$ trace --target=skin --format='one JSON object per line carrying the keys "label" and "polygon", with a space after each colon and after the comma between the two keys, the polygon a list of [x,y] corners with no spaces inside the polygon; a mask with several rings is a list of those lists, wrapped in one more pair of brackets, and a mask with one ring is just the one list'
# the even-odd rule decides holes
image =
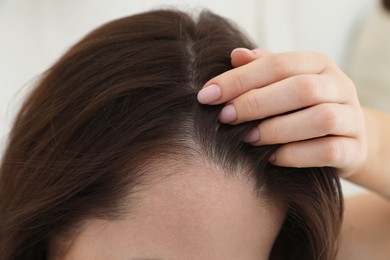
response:
{"label": "skin", "polygon": [[300,52],[274,53],[264,49],[247,50],[239,47],[231,53],[232,63],[235,68],[208,81],[198,95],[198,102],[211,105],[227,103],[220,115],[220,121],[229,124],[236,124],[257,119],[264,119],[245,140],[253,145],[276,144],[283,144],[270,161],[276,165],[290,167],[311,167],[330,166],[336,168],[340,176],[370,190],[372,192],[358,197],[347,199],[343,226],[341,247],[337,259],[388,259],[390,244],[390,163],[390,115],[360,106],[354,84],[337,66],[331,59],[322,54],[313,52]]}
{"label": "skin", "polygon": [[136,195],[138,199],[135,207],[131,209],[133,213],[124,219],[115,221],[108,221],[93,219],[87,220],[82,229],[74,239],[64,259],[171,259],[221,259],[266,260],[284,219],[285,212],[282,206],[254,196],[254,187],[252,182],[238,177],[226,177],[223,172],[203,167],[185,167],[185,175],[182,171],[168,172],[165,166],[162,171],[172,176],[151,183],[146,190]]}
{"label": "skin", "polygon": [[[198,100],[203,104],[202,95],[210,85],[220,87],[220,96],[216,96],[214,101],[208,100],[208,105],[227,103],[220,116],[221,122],[235,125],[248,121],[268,118],[258,125],[254,131],[258,133],[259,138],[251,141],[251,145],[262,145],[280,143],[286,143],[276,152],[274,164],[281,166],[306,167],[331,166],[338,168],[340,175],[346,177],[351,175],[356,168],[361,166],[366,156],[366,139],[363,114],[359,104],[355,88],[351,80],[338,68],[334,62],[323,54],[312,52],[293,52],[272,54],[272,53],[253,54],[253,60],[243,65],[234,59],[239,53],[233,53],[232,63],[239,66],[210,80],[198,95]],[[236,110],[235,116],[232,115],[231,106]]]}
{"label": "skin", "polygon": [[[388,136],[390,129],[390,116],[386,114],[360,106],[353,83],[329,58],[321,54],[312,52],[272,53],[263,49],[250,50],[237,49],[232,52],[232,63],[236,68],[206,82],[204,89],[214,85],[209,93],[199,92],[199,102],[212,105],[224,103],[234,109],[224,109],[219,117],[223,123],[236,124],[257,119],[264,119],[245,140],[253,145],[283,143],[271,162],[276,165],[292,167],[327,166],[335,167],[343,178],[370,189],[371,193],[347,199],[344,221],[341,233],[341,244],[337,260],[388,259],[390,244],[390,205],[388,200],[390,196],[390,140]],[[267,259],[270,249],[284,217],[283,206],[271,204],[253,196],[250,184],[241,179],[229,179],[203,168],[185,177],[181,176],[155,183],[143,195],[131,218],[117,221],[88,220],[71,245],[65,259]]]}

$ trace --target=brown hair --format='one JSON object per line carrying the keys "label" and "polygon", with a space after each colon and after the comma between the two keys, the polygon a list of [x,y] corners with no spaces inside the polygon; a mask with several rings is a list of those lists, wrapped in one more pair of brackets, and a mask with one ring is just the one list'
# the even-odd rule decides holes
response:
{"label": "brown hair", "polygon": [[390,12],[390,0],[382,0],[382,4],[385,9]]}
{"label": "brown hair", "polygon": [[235,47],[254,48],[253,44],[227,20],[209,12],[202,12],[196,20],[180,11],[159,10],[126,17],[110,22],[94,30],[76,44],[44,74],[41,80],[25,102],[15,122],[3,160],[0,173],[0,258],[4,260],[13,259],[46,259],[50,242],[56,235],[66,232],[89,217],[115,219],[123,214],[123,199],[142,185],[148,163],[170,159],[193,161],[196,157],[220,167],[228,174],[241,174],[246,171],[254,180],[257,188],[266,187],[265,196],[285,203],[288,209],[287,216],[269,259],[332,259],[336,255],[343,208],[343,203],[339,180],[333,168],[311,168],[301,169],[276,167],[269,164],[268,159],[278,146],[253,147],[241,141],[257,122],[251,122],[235,126],[219,124],[218,115],[223,105],[211,106],[198,104],[196,94],[207,80],[232,68],[229,55]]}

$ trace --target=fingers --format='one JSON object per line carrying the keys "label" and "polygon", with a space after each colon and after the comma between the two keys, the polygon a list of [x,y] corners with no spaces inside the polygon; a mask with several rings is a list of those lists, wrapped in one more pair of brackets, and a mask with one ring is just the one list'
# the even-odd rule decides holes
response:
{"label": "fingers", "polygon": [[347,168],[354,164],[354,160],[356,160],[356,151],[361,149],[359,141],[355,139],[346,137],[337,137],[330,136],[321,138],[303,141],[285,144],[276,151],[272,164],[279,166],[290,167],[323,167],[325,166],[343,168]]}
{"label": "fingers", "polygon": [[312,107],[282,116],[273,117],[262,122],[254,129],[251,132],[245,140],[253,145],[261,145],[289,143],[321,137],[328,135],[334,135],[348,137],[355,137],[359,135],[358,129],[360,129],[359,120],[360,115],[355,109],[348,105],[325,103]]}
{"label": "fingers", "polygon": [[238,67],[246,64],[254,60],[258,59],[267,55],[271,54],[271,52],[266,49],[262,48],[259,48],[251,50],[244,48],[237,48],[232,51],[231,56],[231,62],[234,67]]}
{"label": "fingers", "polygon": [[323,77],[319,75],[297,75],[272,84],[264,88],[257,88],[249,91],[230,101],[222,110],[219,118],[222,123],[237,124],[248,121],[265,118],[270,116],[282,114],[291,111],[323,103],[346,103],[354,93],[350,93],[350,88],[340,88],[339,83],[340,79],[333,77]]}
{"label": "fingers", "polygon": [[[329,63],[327,58],[322,54],[311,52],[290,52],[288,53],[270,54],[247,64],[233,69],[222,74],[212,79],[206,83],[204,88],[198,94],[198,102],[205,104],[219,104],[224,103],[254,88],[260,88],[289,77],[301,74],[317,74],[324,71]],[[214,94],[212,98],[208,98],[210,90]],[[212,89],[208,89],[211,85]]]}
{"label": "fingers", "polygon": [[250,50],[239,48],[231,52],[231,62],[235,68],[209,80],[198,94],[198,99],[200,103],[212,105],[226,103],[219,116],[221,123],[238,124],[249,121],[263,119],[259,125],[243,140],[253,145],[260,145],[283,144],[276,152],[272,158],[271,163],[279,166],[290,167],[320,167],[324,166],[335,167],[341,177],[346,177],[351,174],[364,162],[367,149],[363,116],[357,96],[356,89],[353,83],[332,60],[322,54],[314,52],[293,52],[274,54],[264,49]]}
{"label": "fingers", "polygon": [[251,50],[244,48],[235,48],[231,53],[231,62],[233,66],[234,67],[238,67],[248,63],[256,59],[257,59],[254,52]]}

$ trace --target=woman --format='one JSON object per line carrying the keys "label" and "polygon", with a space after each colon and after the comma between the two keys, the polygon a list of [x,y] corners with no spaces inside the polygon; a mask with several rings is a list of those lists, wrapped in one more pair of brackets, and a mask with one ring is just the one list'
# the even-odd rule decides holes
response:
{"label": "woman", "polygon": [[[239,46],[249,48],[255,47],[242,34],[224,19],[205,11],[195,20],[181,12],[155,11],[115,20],[93,31],[73,47],[49,69],[25,103],[16,120],[2,164],[0,178],[0,257],[4,259],[334,259],[337,253],[343,210],[342,196],[337,173],[375,189],[378,183],[357,170],[373,163],[371,158],[380,159],[374,146],[366,155],[366,142],[363,118],[353,85],[329,59],[317,53],[273,54],[260,49],[253,52],[243,49],[232,50]],[[350,237],[342,237],[340,256],[348,252]]]}

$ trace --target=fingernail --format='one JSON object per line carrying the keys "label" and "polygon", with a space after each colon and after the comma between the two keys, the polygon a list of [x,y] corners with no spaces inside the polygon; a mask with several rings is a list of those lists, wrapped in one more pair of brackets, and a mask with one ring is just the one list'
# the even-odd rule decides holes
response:
{"label": "fingernail", "polygon": [[258,141],[260,138],[260,134],[258,129],[257,128],[253,128],[255,129],[252,129],[244,139],[244,142],[252,143]]}
{"label": "fingernail", "polygon": [[214,84],[212,84],[202,89],[198,92],[197,97],[198,101],[203,104],[208,104],[216,101],[220,99],[221,95],[221,89],[218,85]]}
{"label": "fingernail", "polygon": [[233,54],[234,53],[240,51],[245,52],[251,55],[255,54],[254,53],[253,51],[246,48],[235,48],[231,53],[231,57]]}
{"label": "fingernail", "polygon": [[229,123],[235,121],[237,118],[237,113],[235,108],[234,105],[230,104],[226,106],[221,110],[219,117],[219,120],[223,123]]}
{"label": "fingernail", "polygon": [[273,161],[274,163],[276,159],[276,155],[274,154],[273,153],[269,159],[269,162],[273,163]]}

